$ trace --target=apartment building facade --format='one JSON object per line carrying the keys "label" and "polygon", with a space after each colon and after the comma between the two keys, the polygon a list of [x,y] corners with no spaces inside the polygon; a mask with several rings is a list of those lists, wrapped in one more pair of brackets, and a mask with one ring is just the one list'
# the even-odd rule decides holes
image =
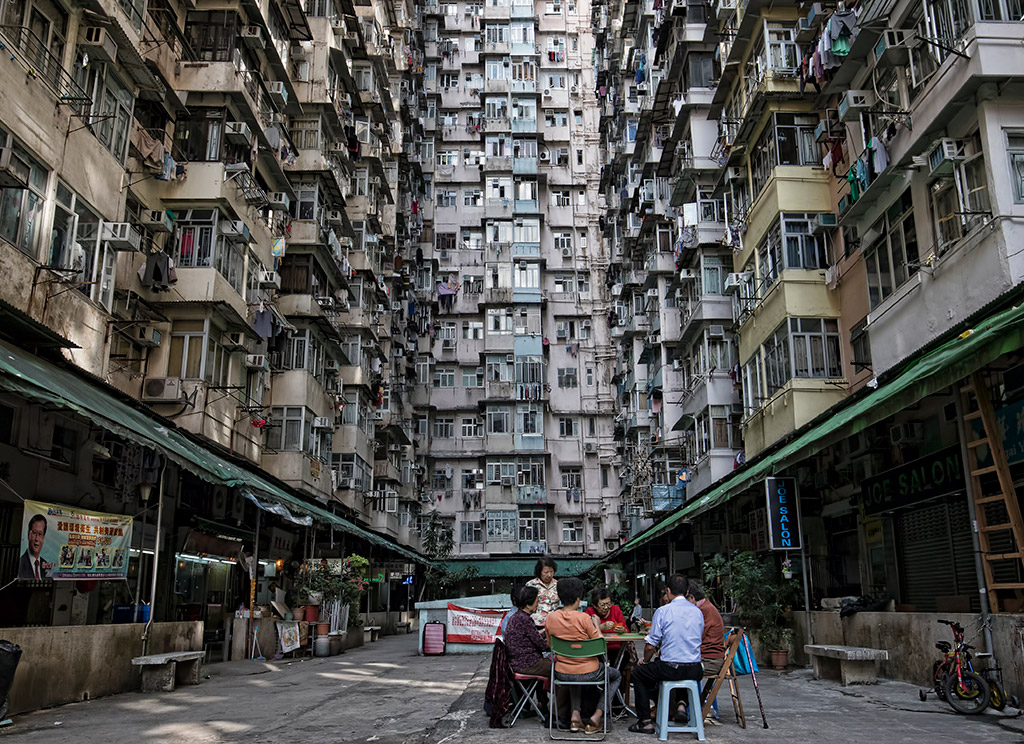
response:
{"label": "apartment building facade", "polygon": [[417,416],[416,439],[422,497],[453,526],[457,559],[541,555],[597,557],[619,544],[618,477],[613,441],[610,318],[605,282],[609,260],[600,232],[598,121],[591,57],[590,8],[586,2],[485,2],[426,3],[424,21],[425,132],[418,148],[427,197],[415,206],[424,226],[415,266],[416,373],[411,398]]}

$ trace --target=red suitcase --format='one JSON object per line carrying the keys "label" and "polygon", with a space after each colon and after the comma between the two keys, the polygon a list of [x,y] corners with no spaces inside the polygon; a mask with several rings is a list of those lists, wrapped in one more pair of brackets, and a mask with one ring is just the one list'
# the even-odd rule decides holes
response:
{"label": "red suitcase", "polygon": [[423,633],[423,655],[444,655],[446,648],[446,627],[444,623],[438,621],[425,623]]}

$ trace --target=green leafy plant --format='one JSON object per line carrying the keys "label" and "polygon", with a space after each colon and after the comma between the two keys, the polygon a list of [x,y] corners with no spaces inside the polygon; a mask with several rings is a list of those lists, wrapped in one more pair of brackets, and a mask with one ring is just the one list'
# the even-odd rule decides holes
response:
{"label": "green leafy plant", "polygon": [[785,611],[797,597],[796,582],[782,579],[773,555],[763,558],[752,552],[746,551],[737,554],[727,561],[724,556],[717,556],[705,563],[705,580],[711,585],[710,574],[721,583],[724,592],[731,598],[741,619],[752,626],[757,627],[762,644],[771,650],[787,649],[792,637],[792,632],[785,624]]}
{"label": "green leafy plant", "polygon": [[457,571],[450,570],[446,564],[454,549],[454,532],[451,522],[442,518],[436,510],[432,512],[424,529],[423,542],[423,549],[430,560],[420,594],[420,601],[429,592],[431,596],[443,595],[462,582],[473,578],[479,574],[478,568],[471,565]]}

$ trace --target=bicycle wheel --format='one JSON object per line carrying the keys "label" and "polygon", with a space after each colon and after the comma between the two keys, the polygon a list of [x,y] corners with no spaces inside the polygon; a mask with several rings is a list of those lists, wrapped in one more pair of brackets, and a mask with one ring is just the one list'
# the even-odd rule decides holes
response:
{"label": "bicycle wheel", "polygon": [[945,685],[946,700],[957,712],[967,715],[974,715],[982,713],[988,706],[990,701],[990,690],[987,681],[977,674],[963,669],[958,677],[955,673],[948,676]]}
{"label": "bicycle wheel", "polygon": [[1002,711],[1006,708],[1007,702],[1007,697],[997,680],[989,680],[990,696],[990,706],[995,710]]}

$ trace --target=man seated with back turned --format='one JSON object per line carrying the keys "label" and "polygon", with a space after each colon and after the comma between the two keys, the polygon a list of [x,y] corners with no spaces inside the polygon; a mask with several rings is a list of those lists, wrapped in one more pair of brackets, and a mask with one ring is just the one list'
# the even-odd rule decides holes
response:
{"label": "man seated with back turned", "polygon": [[[644,659],[633,669],[633,681],[638,722],[630,726],[628,730],[639,733],[654,733],[654,727],[651,718],[651,700],[656,699],[662,681],[701,680],[704,674],[701,659],[701,642],[704,629],[704,617],[700,610],[686,599],[689,581],[682,576],[673,575],[668,580],[666,588],[670,601],[654,612],[650,631],[645,640]],[[652,662],[655,652],[660,652],[660,659]],[[670,701],[661,701],[667,706]]]}

